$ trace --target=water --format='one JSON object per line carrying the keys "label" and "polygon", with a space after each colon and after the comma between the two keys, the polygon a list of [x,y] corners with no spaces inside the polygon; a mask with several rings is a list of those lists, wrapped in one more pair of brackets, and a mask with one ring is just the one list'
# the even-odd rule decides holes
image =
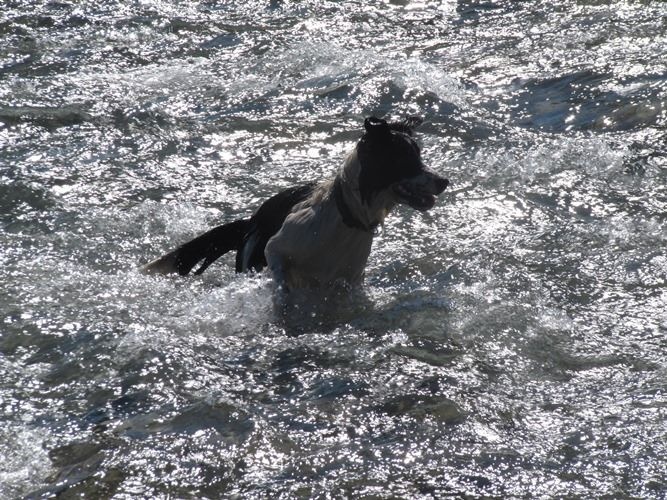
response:
{"label": "water", "polygon": [[[5,1],[0,18],[0,277],[0,497],[242,497],[622,497],[663,498],[667,492],[667,134],[667,4],[660,2],[330,2]],[[211,226],[249,213],[262,199],[293,183],[331,177],[359,135],[364,115],[399,116],[416,113],[426,117],[421,136],[426,164],[450,179],[452,186],[430,214],[398,209],[375,242],[364,287],[347,297],[315,296],[283,318],[274,311],[271,284],[266,276],[236,276],[228,265],[214,265],[202,278],[142,277],[136,266]]]}

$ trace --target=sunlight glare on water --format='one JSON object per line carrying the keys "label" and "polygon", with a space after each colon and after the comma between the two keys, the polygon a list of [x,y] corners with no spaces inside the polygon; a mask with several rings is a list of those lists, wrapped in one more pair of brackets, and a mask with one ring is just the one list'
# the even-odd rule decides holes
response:
{"label": "sunlight glare on water", "polygon": [[[665,4],[661,2],[415,2],[396,0],[375,4],[304,2],[43,2],[7,1],[0,24],[0,292],[0,497],[267,497],[564,497],[663,498],[667,492],[667,366],[667,224],[667,88]],[[448,189],[428,214],[397,208],[376,238],[362,289],[345,294],[304,292],[281,309],[269,275],[236,275],[229,255],[199,277],[158,277],[139,274],[138,266],[216,225],[249,215],[263,200],[289,185],[332,177],[361,134],[363,117],[423,115],[419,136],[425,164],[451,180]]]}

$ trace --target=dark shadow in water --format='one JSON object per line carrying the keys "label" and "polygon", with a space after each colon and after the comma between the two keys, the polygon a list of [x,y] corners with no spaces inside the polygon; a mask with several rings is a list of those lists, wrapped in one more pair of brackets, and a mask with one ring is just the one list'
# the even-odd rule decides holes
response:
{"label": "dark shadow in water", "polygon": [[20,123],[32,123],[50,129],[80,124],[94,120],[87,112],[84,105],[65,105],[60,107],[38,106],[0,106],[0,122],[9,125],[14,125]]}
{"label": "dark shadow in water", "polygon": [[[520,83],[520,87],[508,103],[513,116],[521,126],[552,132],[561,132],[577,130],[622,131],[656,124],[660,118],[663,107],[662,97],[663,91],[661,83],[664,79],[664,75],[644,75],[640,78],[628,78],[618,82],[613,75],[586,70],[544,79],[531,79]],[[628,91],[622,93],[604,89],[611,84],[624,86]]]}
{"label": "dark shadow in water", "polygon": [[276,291],[274,295],[274,310],[276,317],[276,324],[285,330],[286,335],[293,336],[316,332],[321,333],[331,333],[342,325],[352,323],[361,316],[366,315],[368,311],[374,309],[374,304],[362,288],[356,288],[350,289],[342,286],[329,289],[315,290],[303,290],[286,292]]}

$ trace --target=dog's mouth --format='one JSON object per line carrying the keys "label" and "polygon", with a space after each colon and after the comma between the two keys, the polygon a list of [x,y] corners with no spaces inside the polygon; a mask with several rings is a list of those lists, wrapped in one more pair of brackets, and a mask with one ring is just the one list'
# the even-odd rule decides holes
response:
{"label": "dog's mouth", "polygon": [[443,180],[442,185],[435,187],[436,193],[431,192],[426,190],[422,187],[418,187],[408,183],[399,183],[394,186],[394,192],[398,199],[398,203],[406,204],[412,208],[421,211],[426,211],[432,208],[435,204],[437,195],[443,191],[447,185],[447,181]]}
{"label": "dog's mouth", "polygon": [[412,189],[410,185],[398,184],[394,188],[395,193],[398,197],[398,202],[409,205],[410,207],[420,211],[425,211],[431,209],[435,204],[436,200],[436,196],[430,193],[420,190]]}

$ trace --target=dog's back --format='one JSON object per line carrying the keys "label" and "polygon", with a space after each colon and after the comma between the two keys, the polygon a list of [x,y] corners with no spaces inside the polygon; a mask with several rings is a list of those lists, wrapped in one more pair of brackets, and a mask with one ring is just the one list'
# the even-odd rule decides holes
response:
{"label": "dog's back", "polygon": [[310,196],[315,188],[314,182],[283,191],[265,201],[251,218],[238,220],[217,227],[180,246],[167,254],[143,266],[142,271],[148,274],[167,274],[176,273],[186,276],[198,263],[203,262],[194,274],[198,275],[202,273],[216,260],[229,251],[236,250],[236,272],[243,272],[251,270],[261,271],[267,264],[264,252],[267,242],[280,228],[293,207]]}

